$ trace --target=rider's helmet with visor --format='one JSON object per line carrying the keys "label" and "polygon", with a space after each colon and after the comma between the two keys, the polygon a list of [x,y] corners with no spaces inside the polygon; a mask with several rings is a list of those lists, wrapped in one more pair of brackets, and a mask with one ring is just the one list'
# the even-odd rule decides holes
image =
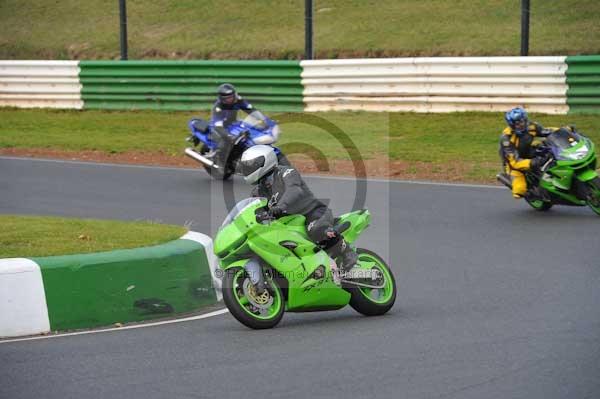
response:
{"label": "rider's helmet with visor", "polygon": [[237,99],[237,93],[235,88],[232,84],[224,83],[219,86],[217,92],[219,100],[222,104],[230,105],[235,103]]}
{"label": "rider's helmet with visor", "polygon": [[257,184],[260,179],[270,173],[278,164],[277,156],[274,151],[273,147],[265,145],[256,145],[246,150],[242,155],[239,164],[240,171],[244,177],[245,181],[250,184]]}
{"label": "rider's helmet with visor", "polygon": [[505,113],[505,119],[508,125],[518,136],[522,136],[528,132],[528,117],[527,113],[522,107],[517,107]]}

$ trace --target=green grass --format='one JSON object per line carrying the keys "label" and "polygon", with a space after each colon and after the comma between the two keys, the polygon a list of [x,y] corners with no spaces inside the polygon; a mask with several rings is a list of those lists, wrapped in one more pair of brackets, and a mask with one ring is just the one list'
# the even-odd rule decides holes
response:
{"label": "green grass", "polygon": [[187,130],[187,120],[196,115],[206,116],[206,112],[201,114],[178,112],[173,113],[146,111],[134,112],[38,110],[34,109],[22,110],[0,108],[0,147],[15,147],[48,148],[71,150],[98,150],[108,152],[121,152],[129,150],[152,151],[163,151],[174,154],[183,148]]}
{"label": "green grass", "polygon": [[[308,152],[320,153],[328,159],[350,159],[353,153],[344,144],[350,142],[358,148],[360,157],[367,159],[378,159],[418,163],[419,168],[425,167],[441,170],[459,165],[461,175],[457,180],[491,180],[499,167],[498,138],[504,126],[503,114],[476,112],[440,114],[343,112],[272,115],[280,122],[282,129],[280,145],[287,153]],[[194,116],[207,116],[207,113],[139,111],[69,111],[4,109],[0,110],[0,148],[47,148],[72,151],[95,150],[111,153],[134,151],[161,152],[183,158],[188,119]],[[600,146],[600,115],[534,115],[530,117],[546,126],[574,124]]]}
{"label": "green grass", "polygon": [[[110,111],[92,111],[21,109],[0,108],[0,148],[12,147],[21,148],[47,148],[76,151],[83,150],[97,150],[113,153],[131,151],[163,152],[172,155],[180,155],[185,147],[185,139],[188,135],[187,121],[193,117],[209,117],[207,112]],[[368,139],[374,135],[379,138],[387,136],[388,114],[376,113],[321,113],[317,114],[277,114],[269,115],[279,121],[284,132],[281,144],[293,146],[296,142],[316,144],[328,157],[343,158],[342,154],[338,153],[340,145],[320,125],[331,124],[337,127],[360,145],[365,154],[386,153],[387,141]]]}
{"label": "green grass", "polygon": [[[318,58],[393,56],[490,55],[518,55],[520,47],[520,0],[403,0],[316,0],[314,16],[314,39]],[[154,58],[211,58],[222,59],[261,58],[294,59],[302,57],[304,45],[304,0],[264,0],[255,2],[191,0],[172,0],[154,1],[128,0],[129,59]],[[3,0],[0,4],[0,59],[110,59],[119,57],[119,24],[118,1],[39,0],[34,2]],[[531,2],[530,54],[536,55],[600,53],[600,3],[596,0],[546,0]]]}
{"label": "green grass", "polygon": [[32,257],[77,254],[132,248],[156,245],[177,239],[188,231],[184,227],[160,224],[149,222],[129,222],[51,217],[47,217],[12,215],[0,215],[0,258],[19,257]]}

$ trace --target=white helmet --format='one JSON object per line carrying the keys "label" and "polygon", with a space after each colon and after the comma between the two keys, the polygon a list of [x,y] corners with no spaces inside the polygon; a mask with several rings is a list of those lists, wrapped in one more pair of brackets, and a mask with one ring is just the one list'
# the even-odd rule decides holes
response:
{"label": "white helmet", "polygon": [[239,165],[240,170],[246,182],[250,184],[256,184],[258,180],[273,170],[278,164],[278,160],[273,148],[271,146],[263,145],[256,145],[246,150],[245,150],[241,157]]}

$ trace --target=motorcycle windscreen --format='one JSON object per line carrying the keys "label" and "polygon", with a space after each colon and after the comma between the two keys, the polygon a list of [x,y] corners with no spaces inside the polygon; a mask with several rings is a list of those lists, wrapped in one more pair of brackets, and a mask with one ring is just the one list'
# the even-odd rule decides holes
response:
{"label": "motorcycle windscreen", "polygon": [[567,129],[562,128],[551,134],[546,140],[547,143],[551,144],[554,155],[557,160],[572,161],[578,161],[585,158],[590,150],[588,144],[588,140],[576,133],[572,132]]}
{"label": "motorcycle windscreen", "polygon": [[229,224],[240,214],[247,209],[251,207],[256,206],[262,203],[266,203],[266,198],[258,197],[253,197],[251,198],[247,198],[240,201],[233,207],[226,217],[221,226],[221,230],[225,226]]}
{"label": "motorcycle windscreen", "polygon": [[262,112],[256,110],[246,116],[247,117],[241,122],[247,127],[253,128],[261,130],[268,127],[267,118]]}
{"label": "motorcycle windscreen", "polygon": [[552,133],[546,138],[546,142],[548,142],[557,148],[563,150],[568,149],[576,145],[579,141],[581,139],[580,136],[566,129],[562,128]]}

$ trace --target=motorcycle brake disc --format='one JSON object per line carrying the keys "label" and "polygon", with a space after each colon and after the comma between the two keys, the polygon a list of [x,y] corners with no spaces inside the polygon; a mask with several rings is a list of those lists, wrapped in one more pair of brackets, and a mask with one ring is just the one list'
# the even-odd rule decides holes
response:
{"label": "motorcycle brake disc", "polygon": [[243,290],[244,294],[248,299],[251,304],[258,309],[262,309],[265,310],[270,308],[274,302],[274,298],[270,294],[268,289],[265,289],[261,295],[256,295],[256,290],[254,286],[249,279],[245,279],[243,285]]}

